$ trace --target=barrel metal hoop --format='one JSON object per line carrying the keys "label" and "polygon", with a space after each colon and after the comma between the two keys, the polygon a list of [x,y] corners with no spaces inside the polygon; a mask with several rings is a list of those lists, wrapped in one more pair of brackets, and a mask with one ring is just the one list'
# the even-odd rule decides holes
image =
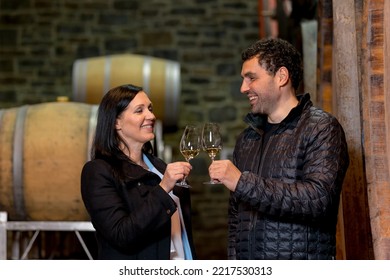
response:
{"label": "barrel metal hoop", "polygon": [[16,216],[18,219],[25,220],[26,218],[26,213],[24,197],[23,184],[23,157],[24,133],[25,123],[28,106],[26,105],[19,108],[15,124],[14,136],[13,159],[13,181],[14,189],[13,187],[14,201],[14,207],[16,212]]}
{"label": "barrel metal hoop", "polygon": [[146,56],[144,59],[143,67],[142,72],[143,70],[143,84],[142,86],[144,91],[150,94],[150,86],[151,68],[151,63],[152,59],[150,56]]}
{"label": "barrel metal hoop", "polygon": [[5,110],[0,109],[0,124],[2,122],[2,118]]}
{"label": "barrel metal hoop", "polygon": [[177,122],[178,111],[180,91],[180,63],[172,61],[166,64],[166,79],[165,86],[166,84],[165,93],[166,94],[165,101],[165,106],[166,120],[167,124],[172,125]]}
{"label": "barrel metal hoop", "polygon": [[89,120],[88,135],[87,157],[87,161],[91,160],[91,153],[93,142],[93,141],[95,134],[97,121],[98,107],[97,105],[93,105],[91,108],[90,116]]}
{"label": "barrel metal hoop", "polygon": [[102,92],[102,97],[110,90],[111,86],[111,68],[112,60],[111,56],[107,56],[105,60],[104,71],[103,80],[104,78]]}
{"label": "barrel metal hoop", "polygon": [[86,98],[86,93],[87,89],[86,85],[87,65],[85,62],[85,59],[79,59],[81,60],[76,60],[73,65],[72,77],[73,85],[73,97],[74,101],[79,102],[85,102]]}

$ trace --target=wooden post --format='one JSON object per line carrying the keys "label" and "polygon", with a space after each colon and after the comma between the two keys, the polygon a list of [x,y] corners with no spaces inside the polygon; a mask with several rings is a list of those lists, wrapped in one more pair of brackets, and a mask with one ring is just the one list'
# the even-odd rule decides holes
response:
{"label": "wooden post", "polygon": [[333,42],[333,21],[332,0],[320,0],[318,4],[318,29],[317,44],[318,48],[317,59],[317,94],[316,105],[327,111],[332,113],[332,64]]}
{"label": "wooden post", "polygon": [[334,27],[333,50],[333,62],[332,93],[333,106],[335,114],[343,126],[345,130],[349,148],[350,159],[350,164],[345,181],[342,195],[346,256],[347,259],[371,259],[371,230],[368,215],[367,187],[365,178],[366,172],[364,165],[364,156],[362,144],[362,118],[360,104],[360,97],[362,90],[359,78],[361,73],[361,68],[360,55],[361,49],[357,42],[361,41],[357,20],[362,20],[357,18],[356,8],[354,0],[333,0],[333,17]]}
{"label": "wooden post", "polygon": [[389,58],[390,40],[390,5],[388,0],[367,0],[364,2],[363,17],[362,64],[362,120],[364,148],[370,219],[372,231],[372,236],[375,259],[390,259],[390,181],[389,162],[390,146],[389,142],[390,138],[389,118],[390,110],[389,90],[390,68]]}
{"label": "wooden post", "polygon": [[[332,92],[332,77],[333,55],[333,21],[332,0],[319,0],[317,8],[318,17],[317,56],[317,84],[316,105],[328,112],[333,113]],[[339,209],[338,220],[336,235],[336,259],[346,259],[345,235],[344,228],[343,205],[343,201],[341,196]]]}
{"label": "wooden post", "polygon": [[276,37],[278,36],[278,24],[276,20],[274,19],[276,10],[276,0],[258,0],[258,4],[259,26],[259,38]]}

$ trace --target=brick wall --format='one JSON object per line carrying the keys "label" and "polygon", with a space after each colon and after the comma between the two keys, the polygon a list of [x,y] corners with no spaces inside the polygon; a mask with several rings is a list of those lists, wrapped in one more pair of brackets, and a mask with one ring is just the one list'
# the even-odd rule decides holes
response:
{"label": "brick wall", "polygon": [[[55,101],[58,96],[68,96],[72,101],[72,66],[75,59],[116,54],[131,53],[145,55],[178,61],[181,66],[181,89],[177,130],[164,134],[164,142],[173,148],[173,160],[182,159],[177,148],[182,129],[188,123],[202,123],[206,121],[214,121],[221,124],[226,151],[233,147],[235,138],[244,126],[242,119],[248,109],[248,101],[239,93],[241,63],[240,54],[242,50],[258,38],[258,27],[257,0],[244,1],[235,0],[0,0],[0,108],[7,108],[21,105]],[[224,187],[203,185],[202,181],[208,179],[207,168],[210,161],[204,153],[193,160],[194,170],[190,177],[192,183],[194,232],[199,258],[204,259],[226,259],[226,218],[228,193]]]}

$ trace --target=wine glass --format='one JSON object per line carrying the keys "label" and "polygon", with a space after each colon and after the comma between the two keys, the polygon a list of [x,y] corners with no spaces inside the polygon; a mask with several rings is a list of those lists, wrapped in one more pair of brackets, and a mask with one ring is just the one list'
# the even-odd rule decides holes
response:
{"label": "wine glass", "polygon": [[[200,130],[197,126],[191,125],[186,125],[185,129],[181,138],[180,145],[180,151],[183,156],[187,162],[188,162],[199,154],[201,146],[201,138],[200,140],[201,135]],[[183,180],[175,184],[178,186],[189,188],[190,188],[190,184],[189,186],[187,182],[185,177]]]}
{"label": "wine glass", "polygon": [[[216,123],[205,123],[203,127],[202,136],[202,144],[203,148],[207,153],[211,159],[213,162],[215,158],[219,152],[222,148],[222,138],[220,132],[219,125]],[[204,182],[204,184],[220,184],[220,182],[211,180],[207,182]]]}

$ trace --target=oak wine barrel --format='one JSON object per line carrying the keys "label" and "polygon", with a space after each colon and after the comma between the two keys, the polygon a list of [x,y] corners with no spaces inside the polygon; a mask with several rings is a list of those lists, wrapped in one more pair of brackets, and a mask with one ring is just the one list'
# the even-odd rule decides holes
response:
{"label": "oak wine barrel", "polygon": [[171,128],[177,126],[178,114],[178,106],[180,91],[180,64],[175,61],[147,56],[132,54],[121,54],[119,55],[113,55],[80,59],[76,60],[73,65],[73,97],[75,102],[82,102],[90,104],[96,104],[100,103],[102,96],[111,88],[124,84],[133,84],[144,87],[154,105],[154,111],[156,118],[162,121],[164,127]]}
{"label": "oak wine barrel", "polygon": [[58,220],[63,221],[90,220],[81,199],[80,188],[80,175],[83,164],[89,159],[89,153],[96,124],[97,105],[72,102],[50,102],[34,105],[27,105],[19,107],[0,110],[0,211],[7,211],[9,220],[44,221]]}

